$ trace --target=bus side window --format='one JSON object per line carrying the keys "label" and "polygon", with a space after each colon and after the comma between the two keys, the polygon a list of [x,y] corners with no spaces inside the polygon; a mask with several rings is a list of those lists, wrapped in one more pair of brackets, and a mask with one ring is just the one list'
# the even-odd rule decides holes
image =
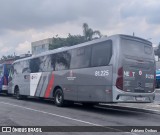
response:
{"label": "bus side window", "polygon": [[22,73],[30,73],[30,71],[29,67],[25,67],[27,68],[23,68]]}
{"label": "bus side window", "polygon": [[16,62],[13,66],[14,74],[19,74],[20,72],[20,66],[19,61],[17,64]]}
{"label": "bus side window", "polygon": [[29,63],[29,68],[31,73],[34,73],[39,72],[40,66],[40,59],[38,58],[33,58],[35,59],[31,59]]}
{"label": "bus side window", "polygon": [[70,68],[71,53],[68,51],[64,51],[66,52],[63,52],[55,54],[56,55],[55,58],[56,56],[55,66],[55,70],[65,70]]}
{"label": "bus side window", "polygon": [[110,40],[108,41],[107,41],[100,43],[96,44],[92,47],[92,51],[91,64],[92,67],[103,66],[107,66],[109,63],[112,56],[112,41]]}
{"label": "bus side window", "polygon": [[72,50],[72,54],[71,63],[70,67],[74,69],[75,68],[86,68],[90,66],[90,61],[91,51],[91,47],[89,46],[85,47],[83,47],[77,48]]}
{"label": "bus side window", "polygon": [[41,56],[40,59],[40,65],[39,72],[48,72],[53,71],[51,64],[51,56],[49,55],[45,55],[47,56]]}
{"label": "bus side window", "polygon": [[22,70],[22,74],[25,73],[30,73],[29,62],[29,60],[26,60],[21,63]]}
{"label": "bus side window", "polygon": [[55,71],[55,67],[56,59],[56,54],[52,54],[50,55],[51,59],[51,66],[53,70],[54,71]]}

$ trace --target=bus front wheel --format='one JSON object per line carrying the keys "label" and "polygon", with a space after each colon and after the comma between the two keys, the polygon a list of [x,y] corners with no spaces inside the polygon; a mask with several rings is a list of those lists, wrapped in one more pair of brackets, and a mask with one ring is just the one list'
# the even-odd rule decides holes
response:
{"label": "bus front wheel", "polygon": [[19,88],[16,88],[15,92],[15,96],[17,100],[21,100],[22,98],[21,94],[20,96]]}
{"label": "bus front wheel", "polygon": [[60,107],[64,106],[64,97],[63,93],[61,89],[57,89],[55,92],[54,100],[56,105],[56,106]]}

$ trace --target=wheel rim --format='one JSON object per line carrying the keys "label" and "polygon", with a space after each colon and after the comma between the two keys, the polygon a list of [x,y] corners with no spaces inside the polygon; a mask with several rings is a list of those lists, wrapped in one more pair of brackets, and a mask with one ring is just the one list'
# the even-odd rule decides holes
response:
{"label": "wheel rim", "polygon": [[62,101],[62,96],[61,92],[58,92],[56,95],[56,101],[59,105]]}

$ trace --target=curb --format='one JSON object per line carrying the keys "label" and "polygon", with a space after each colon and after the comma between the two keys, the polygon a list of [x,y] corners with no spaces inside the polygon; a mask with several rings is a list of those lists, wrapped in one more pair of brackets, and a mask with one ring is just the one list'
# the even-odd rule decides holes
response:
{"label": "curb", "polygon": [[153,110],[155,109],[151,110],[153,109],[141,108],[129,106],[124,106],[116,105],[110,104],[112,105],[108,104],[99,104],[98,107],[106,107],[107,110],[107,108],[112,109],[117,109],[127,111],[140,112],[145,113],[156,114],[160,115],[160,110]]}

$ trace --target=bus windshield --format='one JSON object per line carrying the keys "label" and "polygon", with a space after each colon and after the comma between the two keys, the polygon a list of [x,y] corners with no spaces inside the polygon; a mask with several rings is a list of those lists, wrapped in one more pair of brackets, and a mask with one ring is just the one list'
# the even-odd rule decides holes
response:
{"label": "bus windshield", "polygon": [[152,46],[149,45],[144,43],[132,40],[123,39],[121,40],[122,50],[123,54],[131,56],[135,56],[143,58],[146,58],[153,59],[153,51]]}

